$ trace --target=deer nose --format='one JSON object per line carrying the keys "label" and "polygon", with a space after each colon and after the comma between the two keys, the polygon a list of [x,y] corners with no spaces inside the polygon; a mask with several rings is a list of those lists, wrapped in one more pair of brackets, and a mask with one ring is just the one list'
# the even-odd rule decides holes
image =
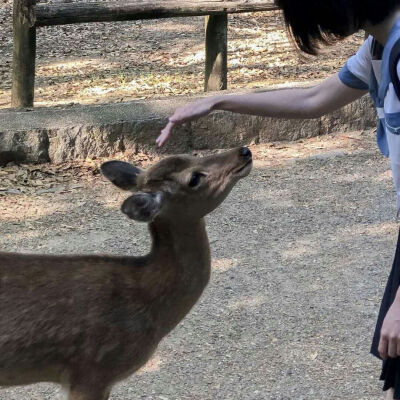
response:
{"label": "deer nose", "polygon": [[239,150],[239,155],[244,158],[251,158],[252,154],[249,148],[245,147],[241,147]]}

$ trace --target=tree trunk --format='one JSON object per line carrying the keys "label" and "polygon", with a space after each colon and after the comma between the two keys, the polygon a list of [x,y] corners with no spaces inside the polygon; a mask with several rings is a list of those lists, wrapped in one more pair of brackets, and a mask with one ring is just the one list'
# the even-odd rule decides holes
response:
{"label": "tree trunk", "polygon": [[18,108],[28,108],[33,107],[34,97],[35,64],[36,50],[36,29],[34,25],[34,10],[35,0],[14,0],[13,9],[13,61],[12,84],[12,106]]}
{"label": "tree trunk", "polygon": [[227,14],[222,15],[208,16],[205,20],[206,37],[205,62],[205,91],[210,91],[223,90],[227,89],[227,38],[228,20]]}

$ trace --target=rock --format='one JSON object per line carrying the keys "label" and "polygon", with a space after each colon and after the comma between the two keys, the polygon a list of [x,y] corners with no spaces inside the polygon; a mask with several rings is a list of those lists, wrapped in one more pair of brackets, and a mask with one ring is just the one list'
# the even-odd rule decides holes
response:
{"label": "rock", "polygon": [[0,111],[0,117],[4,131],[0,136],[0,165],[4,165],[8,162],[41,162],[50,160],[55,163],[101,157],[111,157],[120,152],[131,154],[140,152],[148,154],[162,153],[184,153],[198,150],[230,148],[237,146],[286,140],[292,141],[334,132],[376,127],[376,116],[370,100],[365,97],[338,111],[318,119],[308,120],[287,120],[266,118],[222,112],[213,113],[209,116],[176,128],[170,140],[162,149],[155,148],[155,140],[175,109],[200,97],[182,96],[178,98],[138,101],[115,104],[38,109],[27,113],[15,111]]}
{"label": "rock", "polygon": [[4,166],[11,162],[19,163],[26,162],[49,162],[48,145],[48,136],[44,130],[28,130],[26,131],[10,131],[0,132],[0,166]]}
{"label": "rock", "polygon": [[309,157],[312,160],[327,160],[336,158],[340,157],[344,157],[346,156],[346,152],[342,151],[333,151],[331,152],[319,154],[316,154]]}
{"label": "rock", "polygon": [[56,193],[59,189],[56,187],[51,187],[53,188],[41,189],[36,191],[37,196],[38,195],[50,193]]}
{"label": "rock", "polygon": [[6,194],[10,194],[17,195],[22,194],[20,190],[16,189],[9,189],[5,191]]}
{"label": "rock", "polygon": [[58,130],[49,130],[49,154],[52,161],[56,163],[74,159],[83,159],[97,157],[106,157],[124,150],[122,130],[123,130],[123,124],[110,123],[109,125],[85,125],[69,127]]}

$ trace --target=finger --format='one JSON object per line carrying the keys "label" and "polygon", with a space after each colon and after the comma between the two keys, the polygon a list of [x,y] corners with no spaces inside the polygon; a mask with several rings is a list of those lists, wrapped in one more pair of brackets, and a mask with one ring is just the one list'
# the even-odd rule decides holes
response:
{"label": "finger", "polygon": [[381,336],[379,343],[378,350],[379,353],[382,359],[384,359],[384,360],[388,358],[388,340],[384,337]]}
{"label": "finger", "polygon": [[165,128],[161,131],[161,133],[156,140],[156,142],[159,147],[162,147],[164,144],[168,139],[170,135],[172,127],[174,126],[174,124],[173,122],[169,122]]}
{"label": "finger", "polygon": [[170,135],[170,130],[163,130],[160,135],[157,139],[156,142],[159,147],[162,147],[168,139]]}
{"label": "finger", "polygon": [[163,131],[158,137],[156,140],[156,143],[158,147],[162,147],[165,142],[164,135],[165,137],[165,133]]}
{"label": "finger", "polygon": [[161,132],[158,138],[157,139],[158,142],[165,141],[169,136],[171,132],[172,128],[174,124],[175,123],[169,122],[168,123],[165,127]]}
{"label": "finger", "polygon": [[389,339],[388,348],[388,356],[391,358],[395,358],[397,355],[397,339],[393,337]]}

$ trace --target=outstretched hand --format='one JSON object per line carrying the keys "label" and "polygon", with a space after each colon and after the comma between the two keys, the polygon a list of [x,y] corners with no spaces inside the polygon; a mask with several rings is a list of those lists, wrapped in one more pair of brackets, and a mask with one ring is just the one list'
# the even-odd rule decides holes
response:
{"label": "outstretched hand", "polygon": [[393,358],[400,356],[400,303],[397,298],[393,303],[389,309],[385,318],[382,326],[380,340],[378,348],[379,353],[382,359]]}
{"label": "outstretched hand", "polygon": [[215,98],[211,97],[192,103],[188,104],[182,107],[178,108],[170,118],[167,124],[159,136],[156,140],[157,145],[160,147],[164,145],[169,138],[174,127],[183,124],[183,123],[193,121],[207,115],[212,111],[215,104]]}

